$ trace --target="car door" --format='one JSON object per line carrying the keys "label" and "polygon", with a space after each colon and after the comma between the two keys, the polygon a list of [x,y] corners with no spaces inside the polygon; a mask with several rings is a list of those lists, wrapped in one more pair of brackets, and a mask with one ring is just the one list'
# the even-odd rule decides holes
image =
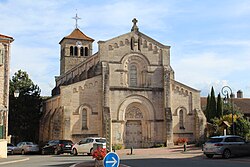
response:
{"label": "car door", "polygon": [[226,148],[228,148],[230,150],[231,154],[235,154],[233,155],[238,154],[239,154],[239,150],[237,149],[237,145],[236,138],[234,137],[227,137],[224,142],[225,142],[226,146]]}
{"label": "car door", "polygon": [[24,143],[23,142],[19,142],[21,143],[18,143],[16,149],[15,147],[14,153],[20,154],[22,150],[22,147]]}
{"label": "car door", "polygon": [[80,152],[86,153],[90,153],[91,148],[93,147],[93,143],[94,139],[90,138],[86,138],[85,142],[83,142],[80,146],[82,151]]}
{"label": "car door", "polygon": [[78,144],[77,149],[78,153],[84,153],[85,151],[85,147],[84,147],[86,143],[86,140],[88,139],[85,138],[81,140]]}
{"label": "car door", "polygon": [[239,137],[236,138],[237,142],[237,150],[240,150],[238,151],[240,155],[244,155],[247,154],[248,150],[247,144],[244,139],[243,139]]}
{"label": "car door", "polygon": [[87,139],[86,143],[87,141],[86,146],[86,152],[90,153],[90,151],[93,147],[93,145],[94,139],[90,138],[88,139]]}

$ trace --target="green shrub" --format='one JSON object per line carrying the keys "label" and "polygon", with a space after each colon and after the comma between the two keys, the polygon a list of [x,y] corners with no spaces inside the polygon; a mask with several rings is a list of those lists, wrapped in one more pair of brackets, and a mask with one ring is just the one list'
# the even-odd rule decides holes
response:
{"label": "green shrub", "polygon": [[119,150],[123,148],[123,145],[121,144],[114,144],[112,147],[113,150]]}

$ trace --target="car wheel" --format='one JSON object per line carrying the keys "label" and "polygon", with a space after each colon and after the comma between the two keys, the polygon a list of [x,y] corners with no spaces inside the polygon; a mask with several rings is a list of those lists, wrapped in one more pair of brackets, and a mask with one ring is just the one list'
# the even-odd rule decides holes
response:
{"label": "car wheel", "polygon": [[209,158],[213,158],[214,155],[212,154],[206,154],[206,157]]}
{"label": "car wheel", "polygon": [[231,156],[231,151],[229,149],[225,149],[223,152],[223,153],[222,157],[226,159],[230,158]]}
{"label": "car wheel", "polygon": [[14,155],[14,151],[12,149],[10,153],[12,155]]}
{"label": "car wheel", "polygon": [[78,154],[76,149],[74,147],[73,151],[73,155],[76,156],[78,155],[76,154]]}
{"label": "car wheel", "polygon": [[92,155],[93,151],[93,148],[91,148],[89,153],[88,154],[88,155]]}
{"label": "car wheel", "polygon": [[23,149],[21,152],[22,155],[25,155],[25,151]]}

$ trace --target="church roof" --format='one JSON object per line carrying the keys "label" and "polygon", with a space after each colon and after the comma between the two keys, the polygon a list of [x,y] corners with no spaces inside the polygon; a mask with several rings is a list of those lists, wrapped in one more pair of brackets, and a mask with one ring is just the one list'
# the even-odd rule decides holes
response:
{"label": "church roof", "polygon": [[0,35],[0,41],[5,40],[10,40],[11,42],[14,41],[13,37],[8,36],[1,34]]}
{"label": "church roof", "polygon": [[64,37],[59,43],[60,43],[65,39],[77,39],[91,41],[93,42],[95,40],[91,38],[86,35],[81,31],[77,28],[75,28],[71,33],[70,35]]}

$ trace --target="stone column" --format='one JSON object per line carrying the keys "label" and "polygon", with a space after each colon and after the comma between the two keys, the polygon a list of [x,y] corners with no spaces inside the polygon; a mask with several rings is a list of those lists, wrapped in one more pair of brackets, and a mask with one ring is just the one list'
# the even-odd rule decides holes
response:
{"label": "stone column", "polygon": [[171,108],[171,103],[170,84],[170,71],[171,69],[165,67],[164,70],[163,74],[164,80],[164,99],[165,119],[165,132],[166,139],[165,139],[167,147],[173,145],[173,128],[172,121],[173,123]]}

